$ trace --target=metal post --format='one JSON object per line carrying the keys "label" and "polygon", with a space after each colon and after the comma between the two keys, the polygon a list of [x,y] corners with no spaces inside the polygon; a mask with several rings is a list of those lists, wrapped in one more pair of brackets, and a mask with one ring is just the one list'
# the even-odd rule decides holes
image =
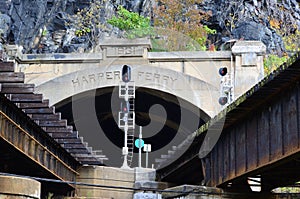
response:
{"label": "metal post", "polygon": [[141,166],[141,162],[142,156],[141,158],[142,154],[141,149],[142,148],[141,144],[142,136],[142,126],[140,126],[139,139],[139,168],[143,167]]}
{"label": "metal post", "polygon": [[146,152],[146,168],[148,168],[148,149]]}
{"label": "metal post", "polygon": [[146,168],[148,168],[148,160],[149,152],[151,152],[151,144],[144,144],[144,152],[146,152],[146,166],[145,164]]}
{"label": "metal post", "polygon": [[[128,165],[127,157],[128,155],[127,138],[128,136],[128,115],[129,114],[125,113],[124,118],[125,122],[124,133],[124,145],[122,153],[124,156],[124,160],[123,164],[121,168],[126,168],[124,169],[131,168]],[[125,85],[126,89],[125,90],[125,101],[128,101],[128,84],[126,81]]]}
{"label": "metal post", "polygon": [[[134,133],[135,123],[134,104],[132,104],[132,108],[129,100],[136,98],[135,97],[135,86],[133,82],[134,81],[130,81],[131,77],[131,70],[130,66],[126,65],[123,65],[122,72],[122,82],[120,82],[119,87],[119,97],[124,100],[121,104],[121,110],[119,113],[118,124],[119,128],[123,130],[124,132],[124,146],[122,149],[122,153],[124,160],[123,164],[121,168],[123,168],[130,169],[130,167],[132,162],[134,145]],[[124,102],[125,100],[125,104],[123,104]],[[131,116],[132,113],[132,118]]]}
{"label": "metal post", "polygon": [[230,76],[230,80],[231,84],[230,82],[231,89],[230,92],[231,90],[230,94],[231,100],[230,98],[230,103],[234,101],[235,98],[234,94],[235,84],[236,79],[235,81],[236,77],[235,79],[235,67],[233,65],[233,57],[231,54],[231,61]]}

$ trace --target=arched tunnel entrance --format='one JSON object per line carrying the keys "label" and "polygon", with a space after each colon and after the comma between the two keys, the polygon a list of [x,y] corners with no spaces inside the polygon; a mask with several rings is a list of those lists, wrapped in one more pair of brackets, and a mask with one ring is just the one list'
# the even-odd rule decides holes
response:
{"label": "arched tunnel entrance", "polygon": [[[197,107],[186,101],[171,94],[157,90],[142,87],[136,88],[135,105],[135,115],[136,119],[135,138],[138,138],[139,130],[138,126],[143,126],[143,139],[146,144],[151,144],[152,151],[149,155],[149,165],[156,167],[155,159],[160,158],[162,154],[167,154],[171,147],[179,145],[188,135],[192,133],[208,120],[209,116]],[[124,132],[118,128],[118,113],[120,110],[120,100],[118,96],[118,87],[105,87],[80,93],[55,104],[56,110],[62,113],[62,118],[67,119],[70,125],[79,132],[79,136],[83,137],[86,142],[95,150],[101,150],[110,159],[104,162],[105,165],[110,166],[120,167],[123,161],[122,156],[122,148],[124,144]],[[135,146],[133,160],[131,167],[138,166],[138,150]],[[142,161],[142,166],[145,166],[145,155],[143,152]]]}

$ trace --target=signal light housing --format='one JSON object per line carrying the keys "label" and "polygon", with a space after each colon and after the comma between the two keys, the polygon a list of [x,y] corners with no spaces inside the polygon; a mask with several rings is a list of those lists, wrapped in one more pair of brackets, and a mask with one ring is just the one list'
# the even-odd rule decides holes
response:
{"label": "signal light housing", "polygon": [[220,97],[219,99],[219,103],[220,105],[224,105],[228,102],[228,98],[226,97]]}
{"label": "signal light housing", "polygon": [[228,71],[227,67],[222,67],[219,69],[219,73],[221,76],[225,76],[226,75]]}
{"label": "signal light housing", "polygon": [[121,111],[124,113],[129,113],[130,109],[130,103],[127,101],[122,101],[121,104]]}
{"label": "signal light housing", "polygon": [[123,65],[122,72],[122,81],[126,82],[126,83],[130,81],[131,79],[131,67],[127,65]]}

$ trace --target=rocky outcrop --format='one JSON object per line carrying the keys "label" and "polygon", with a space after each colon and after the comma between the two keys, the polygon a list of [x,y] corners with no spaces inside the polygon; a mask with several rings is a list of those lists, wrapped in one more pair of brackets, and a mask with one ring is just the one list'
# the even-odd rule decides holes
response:
{"label": "rocky outcrop", "polygon": [[[299,3],[295,0],[284,0],[280,1],[274,0],[245,0],[241,1],[219,0],[215,1],[209,0],[203,0],[202,6],[205,11],[212,11],[212,16],[208,22],[203,22],[218,30],[219,34],[216,40],[217,41],[225,42],[230,39],[255,40],[261,40],[267,47],[267,51],[270,53],[280,54],[285,51],[282,39],[276,31],[275,25],[282,29],[288,33],[295,31],[295,29],[300,29],[300,14]],[[276,24],[269,23],[273,20]]]}
{"label": "rocky outcrop", "polygon": [[53,52],[59,49],[61,46],[62,39],[65,35],[68,29],[65,22],[69,18],[66,16],[75,14],[79,10],[89,5],[88,0],[16,0],[12,1],[8,0],[0,0],[0,9],[1,13],[0,18],[0,28],[3,40],[10,44],[22,45],[25,52]]}
{"label": "rocky outcrop", "polygon": [[[27,53],[76,52],[93,50],[96,44],[105,36],[120,35],[119,30],[106,24],[106,20],[116,13],[116,8],[120,5],[131,11],[137,12],[145,16],[151,16],[155,0],[113,0],[103,1],[101,10],[98,18],[101,23],[101,28],[84,35],[80,36],[76,34],[76,28],[73,24],[79,23],[71,16],[75,16],[78,11],[88,7],[90,0],[0,0],[0,32],[2,39],[2,43],[4,42],[23,46],[23,51]],[[287,33],[300,29],[300,15],[299,2],[296,0],[284,0],[280,1],[274,0],[244,0],[240,1],[220,0],[204,0],[198,7],[203,10],[212,12],[210,20],[201,22],[217,30],[218,34],[209,37],[217,47],[230,39],[245,40],[261,40],[267,47],[267,51],[269,52],[280,54],[285,51],[284,45],[282,39],[276,31],[276,26],[289,31]]]}

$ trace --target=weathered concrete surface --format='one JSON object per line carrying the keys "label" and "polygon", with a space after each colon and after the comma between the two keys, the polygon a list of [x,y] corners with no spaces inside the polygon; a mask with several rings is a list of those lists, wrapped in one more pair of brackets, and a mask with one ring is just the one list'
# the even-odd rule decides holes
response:
{"label": "weathered concrete surface", "polygon": [[219,199],[224,198],[220,195],[224,194],[222,190],[218,188],[201,186],[191,185],[182,185],[180,186],[174,187],[166,189],[164,193],[162,194],[163,198],[171,198],[190,199]]}
{"label": "weathered concrete surface", "polygon": [[41,190],[41,186],[40,182],[31,179],[25,178],[16,177],[8,176],[0,176],[0,199],[39,199],[40,197]]}
{"label": "weathered concrete surface", "polygon": [[235,57],[235,76],[238,78],[235,78],[235,92],[236,98],[240,96],[254,85],[249,84],[249,82],[259,82],[262,78],[263,80],[264,74],[263,57],[266,51],[266,46],[259,41],[240,41],[235,44],[232,48],[232,52]]}
{"label": "weathered concrete surface", "polygon": [[[205,82],[187,75],[170,70],[151,66],[152,65],[131,65],[132,69],[132,78],[135,82],[136,87],[141,87],[153,89],[169,93],[187,101],[202,109],[204,112],[212,114],[217,113],[220,107],[217,101],[219,94],[218,88]],[[36,92],[43,93],[46,98],[50,99],[50,104],[55,104],[67,98],[83,92],[101,88],[118,86],[120,79],[120,70],[123,65],[113,65],[108,68],[104,67],[93,67],[71,73],[58,77],[36,87]]]}
{"label": "weathered concrete surface", "polygon": [[226,192],[219,188],[203,186],[191,185],[180,185],[182,186],[173,187],[163,190],[166,192],[163,192],[162,197],[164,198],[185,199],[239,199],[254,199],[252,198],[261,199],[286,199],[293,198],[286,195],[278,195],[270,193],[262,192],[254,192],[240,193]]}
{"label": "weathered concrete surface", "polygon": [[136,167],[134,172],[135,172],[135,181],[155,181],[156,175],[156,171],[155,169],[147,168],[140,168]]}
{"label": "weathered concrete surface", "polygon": [[156,171],[155,169],[145,168],[140,168],[136,167],[135,169],[134,167],[135,177],[135,181],[134,188],[139,189],[158,189],[160,190],[165,189],[169,186],[168,183],[164,182],[159,182],[155,181],[156,179]]}
{"label": "weathered concrete surface", "polygon": [[[79,171],[80,174],[77,179],[78,182],[86,183],[91,184],[98,185],[98,187],[88,186],[77,186],[76,188],[77,198],[86,198],[90,199],[95,198],[103,198],[126,199],[133,199],[134,189],[146,189],[144,188],[152,189],[164,189],[168,186],[166,183],[156,182],[155,183],[156,173],[155,169],[140,168],[126,169],[116,168],[112,167],[98,166],[83,166]],[[103,186],[107,186],[124,187],[129,189],[119,189],[115,188],[111,189],[106,187],[100,187]]]}
{"label": "weathered concrete surface", "polygon": [[[79,171],[80,175],[76,181],[86,183],[98,185],[112,186],[123,187],[133,188],[135,179],[135,175],[133,169],[128,170],[124,169],[110,167],[98,166],[83,166]],[[90,199],[93,198],[104,198],[125,199],[131,199],[133,196],[133,190],[113,189],[97,187],[81,186],[76,186],[76,192],[78,197],[85,197]]]}

